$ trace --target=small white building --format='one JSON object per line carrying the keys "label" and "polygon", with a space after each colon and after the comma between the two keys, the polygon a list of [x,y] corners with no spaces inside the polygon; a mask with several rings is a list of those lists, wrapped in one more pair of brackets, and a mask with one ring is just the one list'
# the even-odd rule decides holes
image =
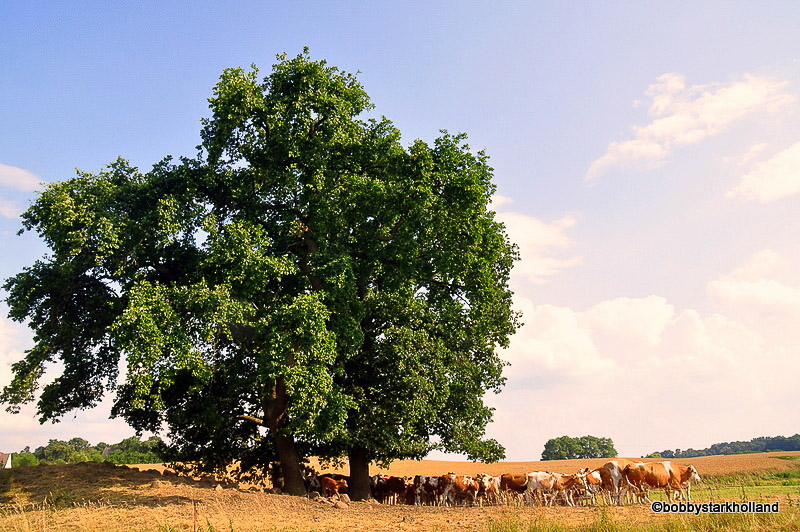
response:
{"label": "small white building", "polygon": [[12,456],[10,453],[6,454],[7,453],[0,453],[0,469],[10,469],[12,466],[11,460]]}

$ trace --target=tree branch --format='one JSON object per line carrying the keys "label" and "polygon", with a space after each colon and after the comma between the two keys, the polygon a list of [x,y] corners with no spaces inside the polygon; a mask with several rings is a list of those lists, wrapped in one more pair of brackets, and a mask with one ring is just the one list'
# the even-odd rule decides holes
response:
{"label": "tree branch", "polygon": [[396,237],[403,222],[406,217],[406,212],[398,218],[393,227],[389,236],[378,235],[377,234],[375,238],[379,241],[388,242],[392,240]]}
{"label": "tree branch", "polygon": [[258,425],[265,426],[266,426],[263,420],[259,418],[253,416],[247,415],[240,415],[236,418],[250,421]]}

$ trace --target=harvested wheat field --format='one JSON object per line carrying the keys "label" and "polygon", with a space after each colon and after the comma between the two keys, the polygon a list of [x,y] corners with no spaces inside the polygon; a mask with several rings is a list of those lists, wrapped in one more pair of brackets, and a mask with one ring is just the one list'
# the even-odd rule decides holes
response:
{"label": "harvested wheat field", "polygon": [[[677,518],[654,515],[646,505],[615,507],[474,507],[470,508],[386,506],[371,502],[357,502],[341,509],[323,501],[266,493],[253,487],[218,486],[214,483],[161,474],[162,466],[143,465],[132,468],[105,464],[85,463],[76,465],[42,466],[0,471],[0,530],[27,531],[79,530],[92,531],[130,530],[147,531],[271,531],[275,530],[320,531],[444,531],[589,530],[603,524],[605,531],[659,530],[666,526],[679,530],[703,530],[717,528],[720,523],[704,518]],[[488,472],[492,474],[540,469],[567,471],[599,465],[604,460],[574,460],[568,461],[503,463],[490,465],[459,462],[402,461],[392,465],[388,472],[397,475]],[[786,470],[797,467],[797,460],[776,458],[800,454],[783,452],[755,455],[708,457],[689,460],[706,476]],[[785,508],[779,517],[756,518],[751,516],[726,528],[737,530],[800,530],[800,513],[793,506],[791,497],[780,496]]]}

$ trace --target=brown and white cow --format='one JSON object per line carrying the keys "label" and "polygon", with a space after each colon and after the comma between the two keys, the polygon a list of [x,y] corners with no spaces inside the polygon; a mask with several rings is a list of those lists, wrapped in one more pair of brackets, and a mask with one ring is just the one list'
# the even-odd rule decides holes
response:
{"label": "brown and white cow", "polygon": [[677,491],[682,497],[684,485],[689,491],[687,497],[690,501],[690,487],[692,481],[697,482],[701,480],[695,466],[685,466],[668,461],[664,462],[644,463],[629,464],[624,471],[625,478],[628,483],[638,488],[643,495],[644,500],[650,503],[649,494],[649,489],[664,489],[668,500],[672,501],[672,491]]}
{"label": "brown and white cow", "polygon": [[528,478],[527,474],[511,474],[507,473],[500,476],[500,492],[509,502],[512,498],[517,501],[525,498],[528,493]]}
{"label": "brown and white cow", "polygon": [[648,472],[647,463],[641,462],[632,462],[623,469],[623,482],[639,503],[646,502],[651,502],[649,498],[649,488],[646,479]]}
{"label": "brown and white cow", "polygon": [[552,494],[548,504],[552,506],[554,502],[562,499],[567,506],[574,506],[574,494],[585,486],[582,476],[576,474],[568,475],[557,473],[550,473],[552,480]]}
{"label": "brown and white cow", "polygon": [[624,480],[623,469],[634,462],[627,459],[614,459],[604,464],[598,469],[601,477],[603,489],[609,493],[611,501],[619,505],[622,504],[622,496],[627,490],[627,484]]}
{"label": "brown and white cow", "polygon": [[584,493],[580,500],[590,501],[592,505],[596,505],[597,501],[597,494],[602,492],[602,479],[600,475],[599,469],[591,470],[585,468],[578,471],[577,475],[581,477],[584,485],[583,489]]}
{"label": "brown and white cow", "polygon": [[546,472],[536,471],[527,473],[527,494],[532,504],[538,500],[542,505],[549,505],[552,499],[554,492],[555,479],[552,473]]}
{"label": "brown and white cow", "polygon": [[687,501],[691,501],[691,482],[701,482],[701,478],[696,468],[692,465],[686,466],[670,462],[663,462],[665,466],[672,469],[672,475],[678,482],[679,489],[677,490],[679,495],[683,496],[683,488],[685,487],[686,491]]}
{"label": "brown and white cow", "polygon": [[498,476],[492,476],[485,473],[479,473],[476,477],[476,479],[479,483],[479,490],[477,495],[479,504],[480,505],[485,498],[487,504],[494,505],[500,504],[500,490],[501,478]]}
{"label": "brown and white cow", "polygon": [[439,490],[441,494],[441,499],[440,504],[455,506],[459,500],[463,500],[465,506],[469,501],[470,505],[474,504],[480,487],[480,483],[471,477],[450,473],[439,478]]}

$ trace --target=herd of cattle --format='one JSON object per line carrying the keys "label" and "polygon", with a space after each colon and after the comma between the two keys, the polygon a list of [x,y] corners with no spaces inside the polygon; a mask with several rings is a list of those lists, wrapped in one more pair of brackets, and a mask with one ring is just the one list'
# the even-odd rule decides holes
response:
{"label": "herd of cattle", "polygon": [[[371,490],[373,498],[384,504],[397,504],[451,506],[462,505],[537,504],[550,506],[557,504],[572,506],[579,504],[597,504],[598,496],[608,504],[621,504],[625,501],[650,502],[649,493],[650,489],[664,489],[668,499],[672,501],[673,493],[679,498],[690,500],[692,482],[700,482],[700,476],[694,466],[685,466],[668,461],[647,463],[615,458],[595,470],[583,469],[570,475],[550,472],[535,472],[494,476],[482,473],[474,477],[450,473],[439,476],[402,477],[379,475],[371,476]],[[319,491],[323,496],[333,497],[347,492],[349,477],[335,474],[325,474],[309,478],[309,491]]]}

